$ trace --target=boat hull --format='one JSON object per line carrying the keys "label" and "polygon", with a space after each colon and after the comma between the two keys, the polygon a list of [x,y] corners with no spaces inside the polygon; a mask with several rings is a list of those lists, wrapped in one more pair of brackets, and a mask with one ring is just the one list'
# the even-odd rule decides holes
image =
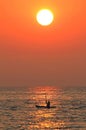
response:
{"label": "boat hull", "polygon": [[45,106],[42,106],[36,105],[36,108],[44,108],[45,109],[56,108],[55,106],[50,106],[49,108]]}

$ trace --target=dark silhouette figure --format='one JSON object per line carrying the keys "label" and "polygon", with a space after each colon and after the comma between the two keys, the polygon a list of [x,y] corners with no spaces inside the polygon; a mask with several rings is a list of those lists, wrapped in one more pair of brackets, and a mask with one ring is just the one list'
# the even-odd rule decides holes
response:
{"label": "dark silhouette figure", "polygon": [[50,101],[48,101],[50,100],[46,101],[46,107],[49,108],[50,108]]}

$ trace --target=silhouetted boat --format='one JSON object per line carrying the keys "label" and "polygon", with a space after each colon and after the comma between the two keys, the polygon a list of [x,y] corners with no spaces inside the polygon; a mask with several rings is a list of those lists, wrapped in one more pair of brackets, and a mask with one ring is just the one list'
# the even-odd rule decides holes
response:
{"label": "silhouetted boat", "polygon": [[52,106],[48,107],[46,106],[42,106],[36,105],[36,108],[45,108],[49,109],[52,108],[56,108],[56,106]]}

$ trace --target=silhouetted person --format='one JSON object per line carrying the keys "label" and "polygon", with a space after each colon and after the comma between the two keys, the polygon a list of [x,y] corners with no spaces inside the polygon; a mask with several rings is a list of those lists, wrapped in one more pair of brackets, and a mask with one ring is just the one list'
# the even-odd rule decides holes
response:
{"label": "silhouetted person", "polygon": [[49,108],[50,108],[50,101],[48,101],[50,100],[46,101],[46,107]]}

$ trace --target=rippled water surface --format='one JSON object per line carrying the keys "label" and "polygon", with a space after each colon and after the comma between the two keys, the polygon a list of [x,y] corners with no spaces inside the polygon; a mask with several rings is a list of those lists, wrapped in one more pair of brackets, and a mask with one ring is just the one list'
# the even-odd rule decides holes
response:
{"label": "rippled water surface", "polygon": [[[0,130],[47,130],[56,130],[86,130],[86,88],[64,88],[52,87],[46,86],[48,87],[44,87],[24,88],[0,88]],[[39,109],[35,107],[36,103],[38,105],[45,105],[45,100],[48,99],[51,101],[51,106],[56,106],[56,108],[49,108],[51,109],[43,108],[39,108]]]}

